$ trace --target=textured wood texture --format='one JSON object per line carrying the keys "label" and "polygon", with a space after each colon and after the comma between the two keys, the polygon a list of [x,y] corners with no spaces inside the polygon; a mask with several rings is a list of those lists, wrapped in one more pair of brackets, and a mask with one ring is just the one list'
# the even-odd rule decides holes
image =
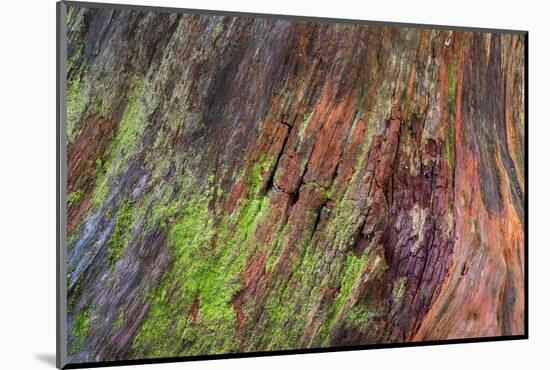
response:
{"label": "textured wood texture", "polygon": [[69,362],[95,361],[509,335],[524,334],[524,36],[222,16],[202,16],[70,7],[68,15],[68,216]]}

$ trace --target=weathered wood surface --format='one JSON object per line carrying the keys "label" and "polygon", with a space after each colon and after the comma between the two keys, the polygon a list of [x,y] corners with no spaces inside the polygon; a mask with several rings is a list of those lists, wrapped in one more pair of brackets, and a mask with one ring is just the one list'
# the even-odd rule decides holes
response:
{"label": "weathered wood surface", "polygon": [[69,362],[239,352],[524,334],[524,36],[235,17],[185,15],[68,8],[68,178]]}

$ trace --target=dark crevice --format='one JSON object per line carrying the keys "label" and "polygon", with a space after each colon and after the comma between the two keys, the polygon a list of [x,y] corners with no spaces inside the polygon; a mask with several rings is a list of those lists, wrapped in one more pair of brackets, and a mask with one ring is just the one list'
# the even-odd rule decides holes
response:
{"label": "dark crevice", "polygon": [[285,139],[284,137],[283,143],[275,161],[273,168],[270,172],[269,176],[265,184],[265,186],[262,190],[262,194],[264,194],[271,189],[274,188],[274,178],[281,158],[287,146],[288,140],[291,135],[292,129],[294,127],[286,123],[281,120],[281,124],[287,127],[286,132]]}
{"label": "dark crevice", "polygon": [[397,167],[399,158],[399,152],[400,146],[402,125],[403,121],[400,121],[399,126],[399,128],[397,136],[397,143],[393,161],[392,166],[391,187],[391,195],[390,206],[394,207],[393,206],[394,199],[395,183],[395,175],[397,171]]}
{"label": "dark crevice", "polygon": [[299,198],[299,191],[300,187],[299,185],[290,195],[290,205],[292,206],[296,204],[298,202]]}

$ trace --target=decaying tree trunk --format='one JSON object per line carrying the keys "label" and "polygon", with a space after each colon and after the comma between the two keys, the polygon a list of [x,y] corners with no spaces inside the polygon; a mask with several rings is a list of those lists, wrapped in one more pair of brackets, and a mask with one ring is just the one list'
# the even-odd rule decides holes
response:
{"label": "decaying tree trunk", "polygon": [[68,180],[69,362],[160,357],[524,334],[524,36],[225,16],[206,16],[69,7],[68,18]]}

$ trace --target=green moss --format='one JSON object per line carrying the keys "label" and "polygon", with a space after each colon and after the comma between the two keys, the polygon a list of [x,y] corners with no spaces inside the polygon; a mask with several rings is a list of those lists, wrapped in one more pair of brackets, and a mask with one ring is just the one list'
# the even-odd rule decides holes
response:
{"label": "green moss", "polygon": [[326,232],[334,238],[333,244],[336,245],[341,252],[345,252],[348,248],[354,237],[353,235],[356,228],[360,226],[361,221],[356,212],[356,208],[353,202],[347,198],[345,193],[344,196],[337,201],[335,205],[331,210],[331,217]]}
{"label": "green moss", "polygon": [[[247,177],[249,185],[248,196],[242,199],[238,211],[233,214],[216,214],[208,208],[215,192],[212,184],[214,179],[210,176],[205,189],[198,187],[196,181],[189,181],[182,190],[178,200],[156,208],[153,213],[157,220],[173,220],[164,224],[168,229],[168,242],[173,248],[173,267],[150,297],[151,305],[147,316],[134,339],[132,347],[138,356],[168,356],[192,354],[229,352],[237,349],[235,341],[236,317],[231,301],[234,295],[241,287],[240,278],[247,260],[256,247],[255,230],[259,221],[264,218],[269,207],[269,198],[259,194],[263,174],[268,162],[262,159],[252,169]],[[188,314],[195,300],[199,302],[199,314],[195,321],[189,318]],[[188,344],[179,351],[183,343]]]}
{"label": "green moss", "polygon": [[248,181],[250,188],[254,190],[259,188],[261,186],[262,180],[262,175],[263,165],[262,161],[256,163],[253,167],[252,173]]}
{"label": "green moss", "polygon": [[72,335],[74,339],[73,343],[70,350],[71,353],[74,353],[79,350],[82,346],[86,338],[90,332],[90,318],[88,310],[84,308],[75,318],[73,324]]}
{"label": "green moss", "polygon": [[89,320],[90,320],[88,311],[84,310],[75,317],[75,319],[73,329],[73,336],[77,338],[85,338],[89,333]]}
{"label": "green moss", "polygon": [[271,270],[274,266],[278,259],[280,255],[279,253],[283,244],[286,239],[285,237],[287,234],[289,225],[286,222],[282,227],[278,229],[268,250],[268,255],[266,263],[266,269]]}
{"label": "green moss", "polygon": [[212,44],[214,43],[220,33],[223,29],[223,25],[221,21],[219,19],[218,21],[214,23],[213,28],[210,34],[210,39]]}
{"label": "green moss", "polygon": [[[334,184],[324,190],[324,195],[325,199],[332,199],[336,202],[330,209],[330,216],[326,231],[326,233],[333,241],[333,245],[337,246],[340,252],[346,252],[355,238],[355,233],[363,221],[357,207],[357,203],[354,199],[354,197],[350,192],[353,187],[352,185],[358,182],[365,183],[366,177],[371,175],[367,172],[355,171],[351,179],[342,193],[335,191]],[[368,125],[367,130],[363,143],[354,160],[354,168],[364,168],[365,166],[363,162],[368,160],[368,154],[375,131],[374,127]]]}
{"label": "green moss", "polygon": [[[186,321],[185,315],[190,309],[195,298],[201,294],[201,288],[205,286],[206,303],[201,298],[201,318],[204,304],[208,309],[222,309],[214,297],[210,296],[212,283],[209,272],[213,257],[213,253],[209,248],[212,235],[212,226],[208,209],[208,196],[196,196],[188,199],[182,206],[182,218],[174,224],[169,234],[169,241],[174,247],[174,269],[151,298],[152,304],[147,318],[134,340],[133,347],[139,353],[147,353],[153,356],[174,355],[173,348],[178,348],[167,344],[173,342],[166,339],[167,334],[176,327],[181,329],[185,332],[178,334],[180,339],[185,333],[186,324],[179,323],[179,320]],[[174,301],[168,302],[169,292],[173,289],[177,289],[177,294],[174,294]],[[164,209],[172,215],[174,206],[168,206]],[[211,311],[208,315],[212,318]]]}
{"label": "green moss", "polygon": [[449,122],[446,127],[446,131],[444,147],[444,156],[451,171],[454,167],[455,155],[455,141],[454,134],[455,136],[454,127],[454,123]]}
{"label": "green moss", "polygon": [[97,158],[95,162],[95,166],[94,170],[93,177],[97,184],[97,182],[103,177],[105,170],[103,162],[101,159],[102,158]]}
{"label": "green moss", "polygon": [[85,81],[81,80],[80,75],[74,79],[68,81],[67,90],[67,124],[66,129],[68,141],[73,142],[76,135],[75,128],[77,127],[88,102],[87,88]]}
{"label": "green moss", "polygon": [[146,110],[145,105],[142,99],[145,87],[145,77],[140,77],[135,81],[134,86],[129,95],[125,112],[119,126],[115,140],[115,145],[118,151],[119,151],[125,156],[132,153],[132,149],[138,144],[138,138],[141,136],[146,125]]}
{"label": "green moss", "polygon": [[263,328],[261,340],[265,343],[261,346],[267,346],[267,350],[273,350],[290,349],[298,343],[299,343],[303,328],[305,325],[305,320],[294,320],[291,326],[286,324],[291,320],[303,317],[300,305],[292,304],[288,302],[298,302],[294,299],[298,298],[297,290],[289,291],[288,285],[279,286],[280,296],[268,305],[267,313],[269,316],[267,325]]}
{"label": "green moss", "polygon": [[66,22],[68,23],[70,19],[74,9],[72,6],[67,6],[66,13]]}
{"label": "green moss", "polygon": [[405,286],[407,281],[407,277],[400,277],[394,284],[392,291],[392,296],[394,300],[398,300],[402,298],[405,292]]}
{"label": "green moss", "polygon": [[80,202],[83,196],[83,194],[82,190],[77,190],[73,192],[72,192],[67,195],[67,205],[69,208]]}
{"label": "green moss", "polygon": [[[368,260],[373,259],[370,273],[365,271],[365,278],[378,278],[386,267],[384,260],[376,255],[365,255],[360,258],[350,254],[342,260],[334,260],[331,264],[343,263],[342,271],[334,271],[325,277],[322,283],[316,280],[325,266],[325,256],[322,250],[317,250],[312,235],[319,213],[311,211],[306,211],[299,225],[284,225],[277,231],[271,244],[268,248],[269,252],[266,266],[267,270],[272,270],[278,259],[282,248],[290,231],[293,235],[293,244],[295,249],[302,251],[301,258],[292,265],[291,276],[271,288],[269,295],[263,303],[264,321],[256,325],[257,338],[250,342],[248,349],[265,348],[272,350],[277,350],[293,348],[303,340],[305,327],[315,301],[329,285],[341,287],[333,303],[317,308],[316,316],[322,316],[324,323],[314,339],[314,345],[324,345],[328,343],[330,330],[345,314],[344,310],[345,304],[351,295],[354,287],[360,280]],[[356,208],[351,200],[347,200],[344,195],[330,211],[331,215],[327,230],[329,237],[334,237],[333,246],[343,245],[347,251],[356,225],[362,221],[354,213]],[[322,190],[326,199],[333,196],[331,188]],[[294,240],[297,235],[301,236],[302,240]],[[371,143],[369,138],[366,147]],[[287,302],[294,302],[291,306]]]}
{"label": "green moss", "polygon": [[253,198],[258,196],[263,184],[266,179],[264,178],[266,174],[270,171],[271,167],[275,165],[273,157],[267,157],[262,155],[254,164],[252,168],[251,172],[247,179],[247,183],[249,188],[249,198]]}
{"label": "green moss", "polygon": [[[269,295],[264,302],[263,319],[260,323],[254,323],[254,340],[250,342],[249,349],[258,348],[265,348],[269,350],[276,350],[296,348],[296,344],[302,341],[309,314],[312,308],[313,297],[318,297],[324,287],[314,282],[324,260],[322,251],[315,248],[315,242],[312,238],[318,215],[316,211],[306,211],[299,225],[291,225],[287,224],[283,226],[281,235],[286,235],[290,232],[301,237],[293,241],[294,250],[301,251],[300,257],[291,265],[290,277],[277,281],[270,291]],[[274,243],[280,244],[284,243],[284,237]],[[272,265],[277,259],[272,257]],[[279,256],[279,251],[273,254]],[[270,273],[277,274],[277,270]]]}
{"label": "green moss", "polygon": [[456,60],[452,59],[451,63],[448,70],[448,103],[452,105],[454,108],[455,93],[457,77],[456,74],[457,74],[456,67]]}
{"label": "green moss", "polygon": [[[271,158],[261,158],[245,173],[241,174],[248,187],[246,196],[242,198],[236,211],[230,214],[209,207],[217,190],[213,188],[214,178],[209,178],[207,185],[200,185],[197,179],[187,180],[178,195],[168,197],[172,201],[154,207],[151,217],[166,228],[168,244],[173,248],[173,266],[149,297],[150,309],[132,344],[135,357],[160,357],[233,352],[243,347],[236,332],[236,314],[231,300],[241,288],[242,274],[248,260],[257,248],[269,249],[266,267],[269,271],[275,264],[289,232],[302,237],[294,241],[302,254],[291,267],[291,279],[275,282],[263,304],[264,317],[256,327],[252,347],[274,349],[294,348],[303,338],[307,318],[312,309],[313,297],[319,296],[321,290],[326,288],[326,281],[321,284],[315,280],[325,263],[323,250],[316,250],[312,235],[319,214],[315,211],[306,211],[299,225],[284,224],[278,229],[270,246],[261,246],[256,239],[256,228],[269,212],[270,200],[261,190],[273,164]],[[373,255],[358,258],[351,254],[344,259],[342,273],[332,276],[341,287],[334,306],[322,307],[322,314],[329,318],[323,335],[326,341],[331,327],[345,315],[344,306],[355,286],[361,278],[366,264]],[[373,264],[374,276],[383,270],[383,262]],[[246,313],[255,309],[249,301],[241,309]],[[191,309],[198,302],[197,316],[188,316]],[[344,220],[349,221],[352,214],[348,213]]]}
{"label": "green moss", "polygon": [[371,314],[370,310],[362,304],[357,304],[350,308],[344,317],[344,321],[347,326],[354,327],[359,327],[363,325],[368,322]]}
{"label": "green moss", "polygon": [[81,282],[82,281],[78,280],[69,296],[67,307],[68,312],[72,311],[76,303],[76,301],[81,292],[82,287],[81,286]]}
{"label": "green moss", "polygon": [[324,189],[323,196],[324,200],[329,200],[331,197],[332,190],[332,186],[331,186]]}
{"label": "green moss", "polygon": [[[75,19],[68,25],[68,32],[71,36],[72,40],[74,46],[71,47],[71,51],[67,58],[67,71],[70,73],[74,72],[73,70],[77,67],[83,53],[85,42],[85,35],[82,31],[85,23],[83,13],[85,12],[79,12],[72,7],[68,7],[70,11],[71,15]],[[76,12],[76,14],[72,14]]]}
{"label": "green moss", "polygon": [[[321,282],[317,280],[321,272],[327,269],[324,252],[316,249],[316,241],[312,239],[318,212],[306,211],[299,225],[290,225],[286,223],[278,229],[268,250],[266,268],[271,274],[276,273],[273,269],[280,255],[280,250],[287,240],[289,233],[293,235],[294,249],[302,251],[300,259],[292,264],[290,278],[276,282],[263,302],[262,320],[254,326],[254,339],[249,341],[247,349],[264,348],[271,350],[291,349],[304,340],[304,331],[316,299],[323,296],[323,292],[328,285],[341,287],[333,303],[316,308],[317,320],[324,322],[314,338],[314,345],[327,345],[331,328],[346,316],[346,304],[352,294],[355,285],[359,283],[363,275],[365,279],[378,279],[387,266],[382,258],[372,254],[357,258],[353,254],[331,262],[332,266],[341,262],[343,266],[341,271],[332,270]],[[327,228],[328,240],[333,239],[332,244],[347,252],[355,230],[361,221],[357,214],[354,202],[346,198],[347,190],[340,197],[330,187],[321,189],[325,198],[339,197],[334,199],[336,203],[329,211],[331,215]],[[365,139],[364,154],[368,152],[374,131],[371,127]],[[356,159],[358,164],[367,158],[359,153]],[[369,271],[362,271],[371,258]],[[363,181],[355,175],[352,181]],[[298,235],[301,239],[295,240]]]}
{"label": "green moss", "polygon": [[122,252],[128,243],[131,233],[131,229],[134,210],[134,204],[127,199],[124,199],[121,204],[117,216],[113,232],[107,246],[107,255],[110,266],[114,265],[119,258]]}
{"label": "green moss", "polygon": [[369,256],[366,252],[361,258],[357,258],[354,254],[349,254],[346,259],[341,274],[340,289],[339,293],[336,297],[334,304],[334,310],[337,314],[341,310],[345,302],[348,298],[353,288],[360,280],[360,278],[364,270],[364,267],[369,257]]}
{"label": "green moss", "polygon": [[101,172],[97,172],[98,179],[93,197],[93,203],[94,207],[100,206],[106,197],[111,187],[110,178],[119,174],[138,148],[141,136],[147,123],[147,113],[144,101],[145,77],[140,77],[135,81],[134,86],[128,96],[128,100],[124,114],[120,122],[113,142],[109,151],[110,151],[112,160],[107,163],[101,163]]}
{"label": "green moss", "polygon": [[125,313],[124,309],[121,309],[113,325],[115,329],[117,329],[121,328],[124,322],[125,318]]}
{"label": "green moss", "polygon": [[305,115],[302,123],[299,128],[298,134],[299,140],[299,142],[302,142],[304,137],[305,132],[309,124],[309,122],[314,112],[313,109],[312,111]]}
{"label": "green moss", "polygon": [[448,121],[446,129],[445,138],[444,154],[450,168],[452,169],[454,165],[454,129],[455,125],[453,121],[455,113],[455,101],[457,73],[456,70],[456,60],[452,59],[448,72],[448,86],[447,105]]}
{"label": "green moss", "polygon": [[387,268],[387,265],[383,257],[376,255],[376,250],[373,248],[370,253],[366,253],[359,259],[352,254],[348,254],[343,263],[341,271],[337,274],[337,278],[340,285],[340,289],[333,303],[329,308],[326,317],[315,338],[315,344],[319,346],[327,346],[330,340],[331,329],[341,320],[348,325],[357,326],[364,323],[370,314],[370,310],[366,307],[357,307],[357,303],[347,309],[346,307],[353,303],[350,299],[355,288],[359,283],[369,281],[380,279]]}

